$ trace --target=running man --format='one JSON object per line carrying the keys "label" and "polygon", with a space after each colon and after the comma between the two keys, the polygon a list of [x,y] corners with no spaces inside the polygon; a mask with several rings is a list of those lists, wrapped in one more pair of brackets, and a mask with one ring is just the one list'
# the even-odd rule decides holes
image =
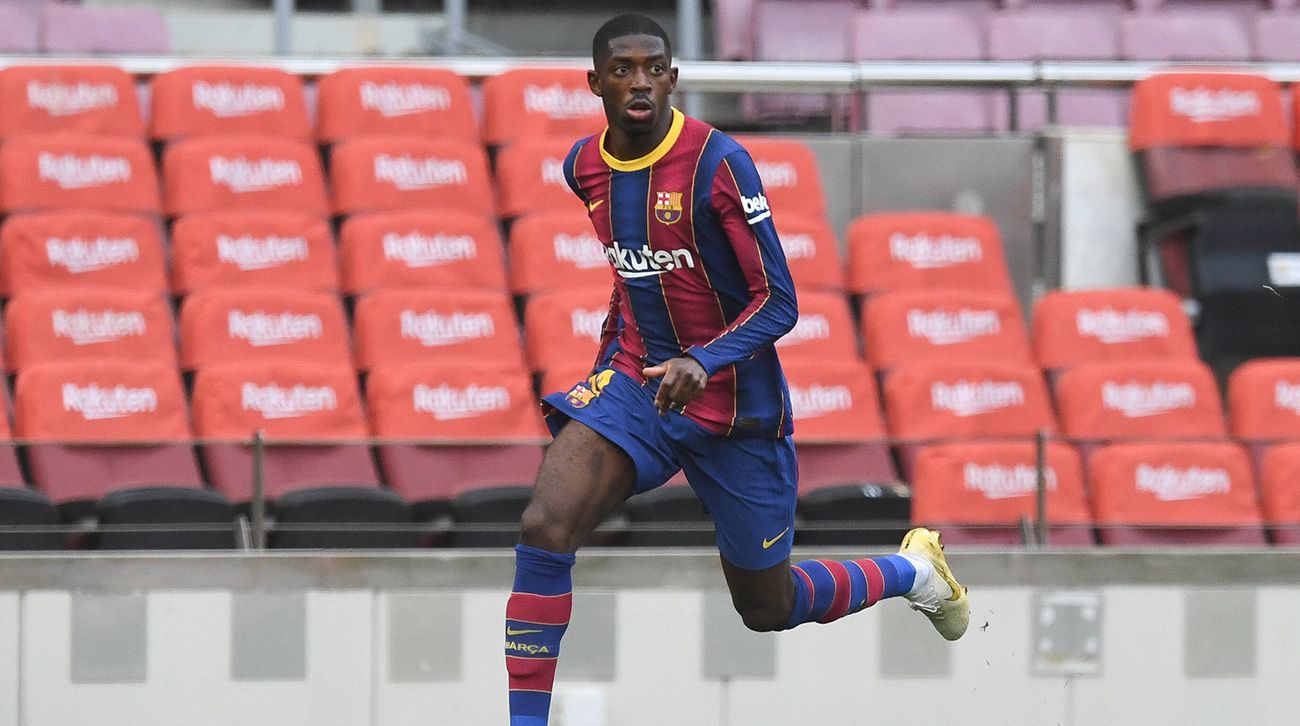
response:
{"label": "running man", "polygon": [[797,483],[789,394],[773,343],[792,328],[797,318],[795,293],[755,164],[738,142],[668,105],[677,80],[668,37],[656,22],[640,14],[623,14],[605,23],[594,36],[590,89],[603,100],[608,129],[577,142],[564,163],[568,183],[585,206],[613,269],[614,288],[595,367],[589,379],[544,399],[554,439],[539,470],[532,498],[522,518],[513,591],[506,609],[506,648],[511,726],[546,726],[561,639],[571,614],[571,572],[576,552],[598,524],[630,496],[658,487],[681,469],[714,518],[724,576],[743,624],[755,631],[781,631],[809,622],[830,622],[890,597],[905,596],[949,641],[961,637],[968,625],[969,601],[945,562],[937,532],[916,528],[905,536],[899,555],[839,562],[811,560],[790,565]]}

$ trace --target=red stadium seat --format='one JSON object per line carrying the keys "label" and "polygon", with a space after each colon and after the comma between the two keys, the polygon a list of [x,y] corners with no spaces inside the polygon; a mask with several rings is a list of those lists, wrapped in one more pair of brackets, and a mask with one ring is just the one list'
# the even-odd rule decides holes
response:
{"label": "red stadium seat", "polygon": [[506,285],[503,249],[497,225],[485,216],[454,211],[440,212],[418,210],[355,215],[345,220],[340,231],[340,250],[343,261],[343,285],[347,294],[360,294],[374,289],[394,287],[465,288],[504,290]]}
{"label": "red stadium seat", "polygon": [[179,296],[210,287],[277,287],[334,292],[339,288],[338,262],[332,234],[327,223],[321,217],[293,212],[217,212],[184,216],[172,226],[173,289]]}
{"label": "red stadium seat", "polygon": [[1056,429],[1050,399],[1040,371],[1031,364],[1013,361],[978,360],[968,361],[933,360],[913,362],[897,366],[884,377],[883,396],[887,427],[892,437],[901,443],[899,451],[904,478],[910,474],[918,445],[956,440],[989,440],[1030,441],[1041,431],[1051,434]]}
{"label": "red stadium seat", "polygon": [[589,218],[579,209],[530,214],[515,220],[509,227],[509,273],[511,290],[517,295],[527,295],[555,288],[609,286],[611,278],[610,266],[604,247],[596,236]]}
{"label": "red stadium seat", "polygon": [[159,74],[151,82],[152,108],[150,134],[152,138],[165,141],[188,137],[255,134],[303,140],[312,138],[300,76],[280,69],[231,65],[227,66],[186,66]]}
{"label": "red stadium seat", "polygon": [[17,135],[67,133],[101,136],[144,137],[144,128],[133,78],[119,67],[106,66],[49,65],[11,66],[0,71],[0,138],[10,138]]}
{"label": "red stadium seat", "polygon": [[942,288],[1007,292],[1012,290],[999,231],[991,218],[938,211],[919,211],[864,215],[854,220],[848,231],[848,285],[851,293],[870,294],[898,289],[925,289]]}
{"label": "red stadium seat", "polygon": [[1129,148],[1138,155],[1148,200],[1157,205],[1235,188],[1271,188],[1295,198],[1298,174],[1288,145],[1287,121],[1282,108],[1282,92],[1278,83],[1261,76],[1226,73],[1166,73],[1139,80],[1133,87]]}
{"label": "red stadium seat", "polygon": [[842,293],[845,288],[843,267],[840,261],[839,249],[834,232],[824,218],[805,217],[795,214],[787,214],[774,219],[778,234],[794,284],[798,290],[821,290]]}
{"label": "red stadium seat", "polygon": [[505,292],[476,290],[385,289],[366,294],[356,302],[355,331],[358,369],[365,371],[382,362],[399,362],[413,360],[495,361],[499,364],[522,367],[523,359],[515,313]]}
{"label": "red stadium seat", "polygon": [[953,360],[983,358],[1031,362],[1032,357],[1017,300],[1006,293],[989,293],[943,290],[899,290],[869,297],[864,302],[862,314],[863,334],[868,360],[879,369],[887,369],[902,363],[929,360],[939,357]]}
{"label": "red stadium seat", "polygon": [[590,368],[596,357],[602,332],[610,307],[611,291],[608,286],[564,288],[536,294],[528,299],[524,313],[524,324],[528,364],[533,371],[544,372],[554,368],[571,369],[585,365]]}
{"label": "red stadium seat", "polygon": [[[912,483],[912,519],[916,524],[941,528],[946,544],[981,544],[1014,545],[1022,541],[1019,529],[1021,518],[1036,518],[1037,462],[1035,446],[1029,443],[980,442],[976,443],[949,443],[923,447],[917,455]],[[1089,508],[1085,498],[1081,459],[1072,447],[1061,443],[1048,443],[1046,450],[1045,482],[1047,489],[1047,508],[1049,545],[1092,545]]]}
{"label": "red stadium seat", "polygon": [[331,176],[334,198],[334,210],[338,214],[408,209],[473,212],[488,215],[493,214],[494,208],[486,158],[482,148],[476,144],[455,139],[438,140],[408,137],[368,137],[353,139],[336,144],[331,151]]}
{"label": "red stadium seat", "polygon": [[382,363],[374,367],[367,379],[367,397],[373,433],[380,438],[407,440],[381,444],[378,450],[380,465],[390,486],[410,502],[423,503],[452,500],[466,492],[491,487],[530,487],[540,461],[546,433],[527,372],[521,369],[496,367],[486,360],[485,365],[467,366],[460,363],[422,360],[401,363]]}
{"label": "red stadium seat", "polygon": [[484,140],[488,145],[501,146],[525,137],[566,137],[574,140],[600,131],[606,126],[601,99],[590,92],[584,70],[573,68],[564,69],[522,68],[508,70],[488,78],[483,84],[484,118]]}
{"label": "red stadium seat", "polygon": [[342,305],[337,296],[322,292],[263,287],[259,288],[211,288],[194,293],[185,299],[180,310],[180,359],[183,370],[196,370],[227,361],[292,361],[346,364],[351,362],[348,328]]}
{"label": "red stadium seat", "polygon": [[8,335],[8,363],[12,371],[20,371],[36,363],[90,361],[100,359],[131,360],[160,363],[174,368],[176,364],[175,335],[171,309],[166,299],[156,291],[121,289],[71,287],[27,291],[14,297],[5,310],[5,325]]}
{"label": "red stadium seat", "polygon": [[829,292],[806,292],[798,295],[799,317],[793,329],[774,344],[783,360],[855,360],[859,358],[857,336],[847,301],[843,295]]}
{"label": "red stadium seat", "polygon": [[1260,472],[1260,496],[1264,517],[1272,533],[1274,542],[1279,545],[1300,546],[1300,484],[1300,444],[1288,443],[1271,447],[1264,456]]}
{"label": "red stadium seat", "polygon": [[317,138],[321,143],[330,144],[352,137],[368,135],[407,135],[431,138],[455,138],[477,143],[479,137],[478,125],[475,119],[469,85],[464,77],[446,69],[407,67],[375,67],[339,69],[321,78],[318,85],[318,109]]}
{"label": "red stadium seat", "polygon": [[1221,402],[1213,374],[1206,365],[1197,360],[1146,360],[1076,365],[1060,375],[1055,388],[1063,434],[1073,439],[1088,442],[1128,440],[1211,439],[1225,438],[1227,434]]}
{"label": "red stadium seat", "polygon": [[33,440],[27,451],[34,484],[59,504],[95,501],[111,491],[141,487],[200,487],[202,483],[190,441],[191,434],[180,376],[171,362],[138,360],[85,360],[44,363],[23,369],[17,377],[15,392],[15,432],[22,438]]}
{"label": "red stadium seat", "polygon": [[1066,290],[1052,290],[1039,299],[1034,310],[1034,344],[1039,364],[1050,371],[1059,371],[1077,363],[1119,361],[1132,359],[1188,361],[1197,359],[1197,351],[1190,322],[1177,297],[1168,291],[1152,288]]}
{"label": "red stadium seat", "polygon": [[167,287],[161,230],[158,221],[137,215],[78,211],[21,214],[8,217],[0,227],[0,295],[7,296],[33,289],[77,287],[106,287],[164,292]]}
{"label": "red stadium seat", "polygon": [[1228,407],[1232,435],[1243,442],[1259,444],[1292,440],[1300,441],[1300,358],[1278,358],[1248,361],[1234,370],[1228,381]]}
{"label": "red stadium seat", "polygon": [[122,138],[67,135],[25,136],[8,139],[0,148],[0,208],[9,213],[26,211],[61,210],[124,212],[155,214],[160,210],[158,180],[151,155],[142,140]]}
{"label": "red stadium seat", "polygon": [[307,142],[263,136],[226,136],[189,139],[169,145],[162,158],[165,183],[165,212],[172,216],[204,212],[252,211],[290,211],[323,216],[328,213],[323,174],[316,150]]}
{"label": "red stadium seat", "polygon": [[1265,541],[1254,481],[1248,457],[1242,446],[1225,443],[1114,444],[1101,449],[1091,459],[1088,478],[1094,514],[1103,544],[1127,546],[1165,544],[1228,545],[1263,545]]}
{"label": "red stadium seat", "polygon": [[513,218],[532,213],[582,209],[582,203],[569,188],[564,171],[564,161],[575,141],[567,137],[522,138],[502,149],[496,156],[496,183],[500,193],[499,212],[502,217]]}
{"label": "red stadium seat", "polygon": [[835,496],[842,497],[846,492],[853,498],[861,498],[861,484],[892,484],[898,479],[889,450],[874,377],[866,365],[856,361],[796,361],[783,365],[788,382],[799,457],[799,490],[801,498],[821,490],[836,489]]}
{"label": "red stadium seat", "polygon": [[808,145],[798,140],[756,136],[743,136],[737,139],[750,154],[758,171],[775,221],[779,224],[783,216],[797,215],[817,219],[824,218],[827,210],[824,192],[816,159]]}
{"label": "red stadium seat", "polygon": [[[294,490],[327,486],[377,488],[378,480],[369,449],[362,441],[368,434],[355,375],[351,367],[290,359],[257,361],[229,360],[203,369],[194,377],[193,412],[196,434],[207,439],[250,440],[256,431],[263,431],[267,441],[263,473],[266,498],[275,499]],[[253,495],[252,455],[247,444],[204,443],[203,454],[211,484],[235,502],[248,502]]]}

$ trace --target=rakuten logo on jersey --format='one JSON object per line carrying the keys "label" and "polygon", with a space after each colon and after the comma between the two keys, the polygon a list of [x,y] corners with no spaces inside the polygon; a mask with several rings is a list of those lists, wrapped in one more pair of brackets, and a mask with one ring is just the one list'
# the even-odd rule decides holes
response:
{"label": "rakuten logo on jersey", "polygon": [[317,413],[336,410],[338,403],[338,398],[335,389],[329,386],[313,387],[299,384],[287,389],[275,384],[263,386],[250,382],[246,382],[241,385],[241,403],[243,411],[253,411],[261,414],[264,419],[281,419],[301,417]]}
{"label": "rakuten logo on jersey", "polygon": [[282,89],[275,86],[260,85],[251,83],[238,85],[227,82],[210,83],[199,81],[192,86],[192,102],[195,109],[211,111],[217,118],[230,118],[246,116],[269,111],[277,111],[285,108],[285,98]]}
{"label": "rakuten logo on jersey", "polygon": [[303,181],[303,170],[296,160],[263,158],[253,161],[243,156],[232,159],[214,155],[209,161],[211,183],[215,185],[225,185],[236,193],[261,192],[280,187],[300,185]]}
{"label": "rakuten logo on jersey", "polygon": [[982,246],[979,240],[973,237],[957,237],[945,234],[935,238],[924,232],[911,235],[899,232],[889,235],[888,242],[891,259],[905,263],[918,270],[944,268],[981,261],[983,256]]}
{"label": "rakuten logo on jersey", "polygon": [[[978,491],[990,500],[998,500],[1022,497],[1034,493],[1037,488],[1037,471],[1033,466],[1018,464],[1009,467],[998,464],[983,465],[971,462],[965,465],[963,469],[964,488],[969,491]],[[1048,490],[1055,490],[1058,484],[1055,470],[1048,466],[1043,473]]]}
{"label": "rakuten logo on jersey", "polygon": [[275,235],[260,237],[245,235],[234,237],[219,235],[216,240],[218,259],[221,263],[232,264],[242,271],[249,271],[269,269],[296,262],[307,261],[309,254],[306,237],[283,237]]}
{"label": "rakuten logo on jersey", "polygon": [[139,245],[134,238],[113,238],[101,236],[91,240],[85,240],[80,237],[65,239],[54,237],[47,238],[45,245],[48,263],[53,267],[64,267],[71,275],[98,271],[119,265],[135,263],[140,259]]}
{"label": "rakuten logo on jersey", "polygon": [[1196,404],[1196,394],[1194,389],[1189,383],[1177,383],[1157,382],[1147,385],[1132,382],[1123,384],[1112,381],[1105,381],[1102,386],[1102,402],[1105,409],[1118,411],[1128,418],[1139,418],[1169,413],[1176,410],[1194,408]]}
{"label": "rakuten logo on jersey", "polygon": [[121,385],[110,388],[105,388],[93,383],[83,387],[72,383],[65,383],[62,387],[62,402],[64,412],[80,413],[86,421],[91,421],[121,418],[131,415],[154,412],[158,407],[158,396],[156,390],[148,387],[134,388]]}
{"label": "rakuten logo on jersey", "polygon": [[1182,468],[1166,465],[1158,467],[1142,464],[1136,468],[1135,475],[1136,490],[1140,492],[1149,492],[1161,501],[1178,501],[1194,499],[1210,495],[1228,493],[1231,487],[1231,476],[1225,469],[1205,469],[1197,467]]}
{"label": "rakuten logo on jersey", "polygon": [[1025,393],[1020,383],[1013,381],[986,380],[975,382],[963,380],[954,383],[936,382],[931,385],[931,394],[932,406],[935,411],[948,411],[959,417],[966,417],[986,414],[997,410],[1022,407],[1025,403]]}
{"label": "rakuten logo on jersey", "polygon": [[67,339],[77,346],[91,345],[114,342],[126,338],[143,336],[146,331],[146,321],[144,315],[137,311],[121,311],[109,309],[94,312],[81,308],[74,310],[55,309],[51,314],[51,323],[54,337]]}
{"label": "rakuten logo on jersey", "polygon": [[444,160],[433,157],[417,159],[408,154],[398,157],[393,157],[386,154],[379,154],[374,159],[374,175],[376,182],[385,182],[393,184],[398,190],[407,191],[429,189],[450,184],[464,185],[469,181],[466,166],[462,161],[453,159]]}
{"label": "rakuten logo on jersey", "polygon": [[625,248],[615,240],[612,246],[604,250],[607,259],[620,276],[629,279],[657,276],[680,269],[695,269],[695,261],[691,251],[684,249],[662,250],[653,250],[646,244],[639,249]]}
{"label": "rakuten logo on jersey", "polygon": [[38,173],[41,181],[56,182],[61,189],[68,190],[83,189],[130,181],[132,177],[131,163],[125,158],[94,155],[83,157],[71,153],[57,154],[43,152],[38,155]]}
{"label": "rakuten logo on jersey", "polygon": [[246,340],[252,347],[265,347],[291,344],[323,337],[323,322],[317,314],[296,314],[288,312],[276,314],[269,314],[260,310],[249,313],[235,310],[228,313],[228,334],[231,339]]}
{"label": "rakuten logo on jersey", "polygon": [[601,99],[593,95],[585,88],[567,89],[558,83],[550,86],[527,85],[523,90],[525,111],[529,113],[544,113],[549,117],[556,120],[578,118],[602,113]]}
{"label": "rakuten logo on jersey", "polygon": [[399,317],[401,338],[416,340],[424,347],[439,347],[458,344],[476,339],[492,337],[495,333],[495,325],[490,313],[470,313],[455,311],[447,315],[432,311],[421,313],[408,309],[401,312]]}
{"label": "rakuten logo on jersey", "polygon": [[966,343],[982,337],[996,336],[1001,332],[999,316],[997,310],[978,310],[964,308],[956,312],[941,310],[928,311],[917,309],[910,309],[906,316],[909,337],[923,338],[931,344],[937,346],[942,346]]}
{"label": "rakuten logo on jersey", "polygon": [[1281,409],[1289,410],[1300,416],[1300,384],[1280,380],[1276,382],[1274,390],[1274,400],[1275,406]]}
{"label": "rakuten logo on jersey", "polygon": [[596,342],[600,340],[604,324],[608,311],[604,309],[597,309],[593,310],[581,308],[571,310],[571,332],[574,337],[581,338],[589,338]]}
{"label": "rakuten logo on jersey", "polygon": [[790,331],[775,342],[775,347],[782,347],[801,344],[811,341],[828,339],[831,334],[830,324],[827,318],[821,314],[801,314]]}
{"label": "rakuten logo on jersey", "polygon": [[816,254],[816,243],[810,234],[784,234],[779,237],[786,260],[791,261],[815,258]]}
{"label": "rakuten logo on jersey", "polygon": [[413,404],[415,412],[431,414],[435,420],[444,421],[468,419],[499,411],[509,410],[511,401],[507,388],[499,386],[480,386],[473,384],[463,387],[455,387],[447,384],[431,387],[418,383],[413,390]]}
{"label": "rakuten logo on jersey", "polygon": [[796,420],[805,420],[845,411],[851,411],[853,407],[852,393],[848,387],[843,385],[825,386],[818,383],[807,387],[797,386],[790,386],[789,390],[792,413]]}
{"label": "rakuten logo on jersey", "polygon": [[567,188],[567,181],[565,177],[563,166],[563,159],[554,157],[545,157],[541,162],[540,173],[543,184],[562,186]]}
{"label": "rakuten logo on jersey", "polygon": [[1163,313],[1133,309],[1121,312],[1111,306],[1097,310],[1082,308],[1076,312],[1076,330],[1081,337],[1092,337],[1105,344],[1126,344],[1149,338],[1167,337],[1169,333],[1169,321]]}
{"label": "rakuten logo on jersey", "polygon": [[798,175],[797,168],[790,162],[777,162],[755,161],[755,166],[764,187],[768,189],[784,188],[798,186]]}
{"label": "rakuten logo on jersey", "polygon": [[1172,88],[1169,95],[1170,109],[1174,114],[1187,117],[1195,123],[1216,122],[1261,115],[1262,111],[1262,101],[1254,91],[1238,90],[1227,88],[1212,90],[1203,85],[1192,89],[1178,87]]}
{"label": "rakuten logo on jersey", "polygon": [[58,117],[70,116],[104,108],[112,108],[117,105],[119,97],[116,87],[110,83],[93,83],[84,81],[72,84],[31,80],[27,83],[26,96],[29,107],[43,110],[51,116]]}
{"label": "rakuten logo on jersey", "polygon": [[418,83],[402,84],[393,82],[377,83],[368,81],[362,83],[359,88],[360,101],[363,109],[377,112],[385,118],[392,118],[432,111],[448,110],[452,103],[451,93],[446,88]]}
{"label": "rakuten logo on jersey", "polygon": [[466,235],[449,235],[441,233],[431,236],[414,231],[404,235],[393,233],[386,233],[382,240],[384,259],[389,262],[400,262],[413,269],[433,267],[457,261],[471,260],[477,258],[477,246],[473,237]]}
{"label": "rakuten logo on jersey", "polygon": [[553,238],[553,247],[556,260],[570,263],[579,269],[591,269],[606,266],[609,262],[606,255],[606,250],[597,238],[591,234],[570,235],[558,232]]}

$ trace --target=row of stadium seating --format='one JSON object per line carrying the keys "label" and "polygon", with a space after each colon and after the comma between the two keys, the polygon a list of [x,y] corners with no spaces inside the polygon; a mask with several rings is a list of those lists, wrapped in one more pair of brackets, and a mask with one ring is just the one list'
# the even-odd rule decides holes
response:
{"label": "row of stadium seating", "polygon": [[[1121,12],[1116,3],[1031,3],[1031,7],[972,14],[982,3],[904,3],[891,11],[869,10],[854,0],[729,0],[718,5],[718,40],[720,57],[774,61],[1062,61],[1243,62],[1257,60],[1284,62],[1300,61],[1300,12],[1255,13],[1242,10],[1245,3],[1182,3],[1161,12]],[[875,134],[924,133],[994,133],[1009,129],[1006,94],[996,92],[924,90],[881,90],[870,93],[865,127]],[[1066,125],[1123,127],[1128,119],[1124,92],[1088,89],[1063,91],[1057,95],[1056,119]],[[826,114],[832,106],[824,99],[768,98],[749,99],[745,109],[753,121]],[[1047,104],[1042,93],[1021,93],[1016,100],[1018,129],[1039,129],[1047,122]]]}

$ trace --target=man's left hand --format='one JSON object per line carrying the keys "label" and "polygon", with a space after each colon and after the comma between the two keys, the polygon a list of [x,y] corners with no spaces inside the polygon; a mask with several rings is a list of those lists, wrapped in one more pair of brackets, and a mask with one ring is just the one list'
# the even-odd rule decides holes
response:
{"label": "man's left hand", "polygon": [[690,356],[683,356],[670,359],[658,365],[643,369],[643,374],[648,378],[663,377],[656,396],[655,405],[661,416],[673,408],[680,410],[703,393],[708,380],[707,372],[699,362]]}

